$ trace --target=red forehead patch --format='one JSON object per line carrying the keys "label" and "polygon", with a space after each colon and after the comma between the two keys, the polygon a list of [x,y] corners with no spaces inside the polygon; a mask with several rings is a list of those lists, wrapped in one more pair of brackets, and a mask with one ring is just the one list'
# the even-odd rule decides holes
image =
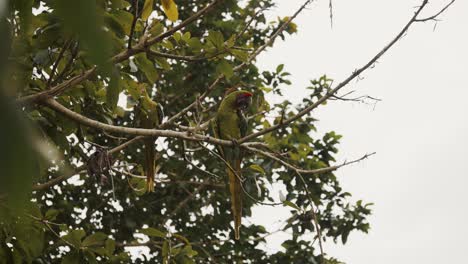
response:
{"label": "red forehead patch", "polygon": [[253,94],[249,92],[244,92],[242,95],[245,97],[249,97],[253,96]]}

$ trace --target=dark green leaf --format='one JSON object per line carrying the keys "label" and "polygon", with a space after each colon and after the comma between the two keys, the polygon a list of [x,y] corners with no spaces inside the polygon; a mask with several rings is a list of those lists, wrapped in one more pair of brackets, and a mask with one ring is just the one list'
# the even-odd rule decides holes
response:
{"label": "dark green leaf", "polygon": [[220,73],[224,74],[227,79],[230,79],[233,75],[234,73],[232,65],[227,61],[225,60],[221,60],[218,64],[216,68],[217,72]]}
{"label": "dark green leaf", "polygon": [[209,42],[213,44],[213,46],[214,46],[219,49],[223,47],[224,43],[224,38],[222,33],[218,31],[216,31],[210,30],[207,39]]}
{"label": "dark green leaf", "polygon": [[290,201],[286,200],[282,202],[284,203],[283,204],[286,206],[292,207],[293,208],[299,211],[301,210],[300,207],[297,206],[297,205]]}
{"label": "dark green leaf", "polygon": [[85,238],[82,243],[82,246],[86,247],[100,245],[104,245],[104,241],[107,239],[107,235],[101,232],[97,232]]}
{"label": "dark green leaf", "polygon": [[158,74],[154,65],[150,60],[148,60],[145,53],[141,53],[135,56],[135,63],[138,67],[145,75],[148,80],[151,84],[155,82],[158,78]]}
{"label": "dark green leaf", "polygon": [[81,247],[81,242],[82,238],[86,235],[85,231],[80,229],[81,230],[73,230],[68,234],[63,237],[63,239],[75,246],[77,248]]}
{"label": "dark green leaf", "polygon": [[149,236],[156,237],[165,238],[167,234],[157,229],[153,228],[146,228],[139,231],[142,233]]}

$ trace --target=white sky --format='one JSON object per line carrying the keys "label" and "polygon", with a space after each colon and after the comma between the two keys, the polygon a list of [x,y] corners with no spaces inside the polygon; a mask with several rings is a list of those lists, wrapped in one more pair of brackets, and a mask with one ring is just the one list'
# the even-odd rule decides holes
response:
{"label": "white sky", "polygon": [[[467,67],[468,59],[468,1],[459,0],[443,15],[434,32],[434,22],[415,24],[404,38],[381,59],[375,68],[367,71],[362,75],[365,79],[351,84],[345,91],[355,90],[361,95],[365,94],[384,99],[375,107],[359,103],[333,102],[315,112],[320,121],[317,125],[321,131],[334,130],[343,135],[338,161],[353,159],[376,150],[377,155],[359,164],[346,167],[337,173],[344,189],[353,193],[353,198],[374,203],[370,234],[352,233],[346,245],[326,243],[325,252],[349,264],[402,263],[462,263],[466,259],[468,228],[466,223],[468,194],[464,191],[468,183],[468,119],[466,115],[468,111]],[[330,29],[328,1],[318,1],[297,18],[300,33],[288,38],[286,42],[279,42],[258,59],[260,68],[273,70],[280,63],[285,63],[285,70],[291,72],[293,84],[284,90],[286,97],[295,103],[301,100],[309,80],[325,73],[337,83],[366,62],[396,35],[422,1],[396,0],[392,1],[374,0],[334,1],[334,27]],[[260,207],[253,211],[253,222],[268,226],[271,231],[278,227],[277,221],[287,218],[287,209],[278,207]],[[270,12],[272,18],[277,15],[284,16],[292,14],[302,1],[279,1],[278,8]],[[267,246],[272,250],[280,249],[282,240],[288,236],[279,234],[271,237]],[[432,0],[424,14],[431,15],[449,1]]]}

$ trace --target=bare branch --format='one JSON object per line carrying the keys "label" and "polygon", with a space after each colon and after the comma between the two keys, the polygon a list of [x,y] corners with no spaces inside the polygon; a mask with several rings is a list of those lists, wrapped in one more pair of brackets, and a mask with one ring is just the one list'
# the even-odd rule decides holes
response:
{"label": "bare branch", "polygon": [[294,116],[284,120],[280,123],[272,126],[265,129],[249,135],[239,140],[239,143],[242,143],[252,139],[271,132],[288,125],[293,122],[297,120],[319,106],[335,94],[363,72],[370,67],[390,49],[407,31],[412,24],[416,21],[417,17],[427,4],[428,0],[424,0],[422,4],[418,9],[410,20],[396,36],[396,37],[391,40],[389,44],[388,44],[378,53],[363,66],[361,68],[357,69],[347,78],[326,94],[318,99],[315,103],[312,104],[300,111]]}
{"label": "bare branch", "polygon": [[437,13],[429,17],[424,18],[420,19],[415,19],[415,22],[425,22],[431,20],[436,20],[436,18],[452,5],[455,1],[456,0],[453,0],[450,2],[443,8]]}
{"label": "bare branch", "polygon": [[359,162],[377,153],[374,152],[369,154],[367,154],[360,158],[349,162],[346,161],[339,165],[331,166],[328,167],[311,170],[307,170],[299,168],[277,157],[273,154],[256,148],[245,146],[244,148],[252,152],[257,153],[275,161],[276,161],[283,165],[287,168],[298,172],[302,174],[317,174],[329,172],[334,171],[344,166]]}
{"label": "bare branch", "polygon": [[305,180],[299,171],[295,171],[302,183],[304,189],[306,193],[311,206],[311,213],[313,221],[313,223],[317,232],[317,236],[319,243],[319,248],[320,248],[322,263],[324,259],[324,251],[322,243],[321,229],[319,223],[317,215],[315,211],[315,207],[316,207],[309,190]]}

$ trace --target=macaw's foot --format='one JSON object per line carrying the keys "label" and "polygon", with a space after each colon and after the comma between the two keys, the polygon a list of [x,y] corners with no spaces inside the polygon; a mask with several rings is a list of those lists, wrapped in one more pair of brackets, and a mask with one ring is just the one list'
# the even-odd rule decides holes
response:
{"label": "macaw's foot", "polygon": [[237,139],[231,139],[231,141],[233,145],[233,147],[237,147],[238,148],[240,144],[239,143]]}

